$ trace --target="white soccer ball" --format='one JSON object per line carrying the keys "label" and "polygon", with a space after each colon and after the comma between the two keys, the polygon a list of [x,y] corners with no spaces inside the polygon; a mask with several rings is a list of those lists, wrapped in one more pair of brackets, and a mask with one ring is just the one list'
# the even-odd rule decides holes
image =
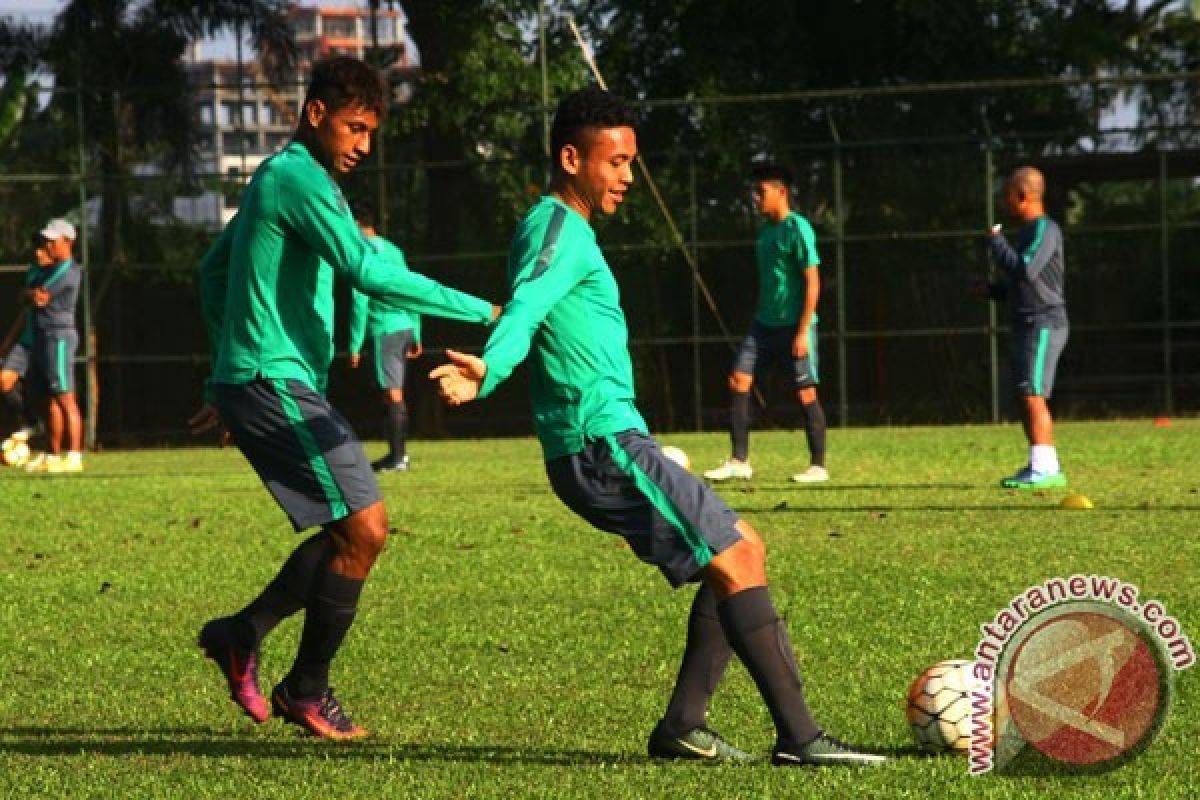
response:
{"label": "white soccer ball", "polygon": [[667,445],[661,447],[661,451],[664,457],[676,463],[684,469],[691,472],[691,464],[690,459],[686,453],[680,448],[675,446]]}
{"label": "white soccer ball", "polygon": [[14,467],[18,467],[22,466],[28,462],[31,455],[31,450],[26,442],[9,439],[4,441],[0,455],[5,465]]}
{"label": "white soccer ball", "polygon": [[964,753],[969,750],[971,738],[971,691],[977,682],[972,673],[974,662],[966,660],[944,660],[930,667],[917,677],[908,690],[906,716],[913,734],[920,748],[928,752],[945,752]]}

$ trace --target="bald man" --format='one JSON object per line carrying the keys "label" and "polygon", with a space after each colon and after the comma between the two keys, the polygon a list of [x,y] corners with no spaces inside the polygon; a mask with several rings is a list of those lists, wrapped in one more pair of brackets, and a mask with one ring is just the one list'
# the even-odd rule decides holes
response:
{"label": "bald man", "polygon": [[1023,426],[1029,445],[1029,463],[1000,483],[1004,488],[1033,489],[1064,487],[1068,481],[1060,466],[1053,438],[1053,422],[1047,403],[1052,393],[1058,360],[1067,341],[1069,328],[1064,295],[1064,249],[1062,232],[1058,225],[1046,216],[1044,207],[1045,179],[1041,172],[1025,165],[1015,170],[1006,184],[1005,201],[1010,213],[1021,225],[1012,244],[1001,234],[999,224],[990,230],[991,257],[1005,279],[992,287],[994,299],[1006,299],[1011,308],[1011,359],[1013,382],[1019,398]]}

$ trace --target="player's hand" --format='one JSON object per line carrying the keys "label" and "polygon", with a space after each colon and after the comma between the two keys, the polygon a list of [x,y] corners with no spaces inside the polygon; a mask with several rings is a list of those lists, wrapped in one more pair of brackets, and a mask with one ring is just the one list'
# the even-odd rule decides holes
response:
{"label": "player's hand", "polygon": [[200,435],[213,430],[220,430],[219,444],[224,447],[232,442],[232,436],[225,428],[217,410],[213,405],[206,403],[188,420],[189,431],[194,435]]}
{"label": "player's hand", "polygon": [[802,333],[795,336],[792,343],[792,358],[797,359],[808,357],[809,352],[809,345],[807,333]]}
{"label": "player's hand", "polygon": [[999,236],[1001,233],[1003,226],[999,223],[998,223],[991,226],[990,230],[988,235],[992,237]]}
{"label": "player's hand", "polygon": [[409,347],[406,357],[410,360],[418,359],[424,353],[423,345],[419,342],[412,342]]}
{"label": "player's hand", "polygon": [[348,356],[348,364],[351,369],[358,369],[362,360],[362,355],[359,353],[353,353]]}
{"label": "player's hand", "polygon": [[491,320],[494,322],[503,312],[503,308],[504,307],[492,304],[492,313]]}
{"label": "player's hand", "polygon": [[430,372],[429,377],[438,383],[438,391],[444,402],[450,406],[457,406],[474,400],[478,395],[479,389],[487,370],[487,365],[481,358],[447,349],[446,356],[450,362],[436,368]]}
{"label": "player's hand", "polygon": [[30,290],[30,301],[36,308],[44,308],[50,302],[50,294],[48,290],[39,287]]}

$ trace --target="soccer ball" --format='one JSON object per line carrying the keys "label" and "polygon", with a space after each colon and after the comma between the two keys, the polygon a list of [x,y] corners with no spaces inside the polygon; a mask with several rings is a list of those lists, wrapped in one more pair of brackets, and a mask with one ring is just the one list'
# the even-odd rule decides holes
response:
{"label": "soccer ball", "polygon": [[664,457],[676,463],[684,469],[691,472],[691,464],[690,459],[686,453],[680,448],[673,446],[667,445],[661,447],[661,451]]}
{"label": "soccer ball", "polygon": [[30,460],[31,452],[27,442],[10,439],[5,440],[0,451],[0,457],[5,465],[16,467],[22,466]]}
{"label": "soccer ball", "polygon": [[933,665],[916,678],[908,690],[906,716],[919,747],[928,752],[949,752],[964,753],[969,749],[971,737],[971,689],[977,682],[972,673],[974,662],[966,660],[944,660]]}

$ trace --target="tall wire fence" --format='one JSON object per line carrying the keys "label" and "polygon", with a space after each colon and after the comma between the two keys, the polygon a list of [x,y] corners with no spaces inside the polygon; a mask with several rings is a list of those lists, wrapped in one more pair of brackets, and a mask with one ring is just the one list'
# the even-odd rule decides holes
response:
{"label": "tall wire fence", "polygon": [[[1066,233],[1066,288],[1071,331],[1052,405],[1059,418],[1191,413],[1200,402],[1200,130],[1175,114],[1161,112],[1157,129],[1127,129],[1112,118],[1087,130],[1015,131],[982,117],[975,129],[911,136],[905,129],[844,133],[830,102],[842,108],[878,101],[860,92],[735,99],[743,108],[806,107],[821,117],[823,134],[770,143],[770,153],[799,174],[793,205],[816,226],[823,290],[819,308],[820,394],[838,425],[984,422],[1004,419],[1009,411],[1006,313],[969,292],[972,284],[990,275],[983,232],[1003,216],[995,204],[1001,180],[1017,164],[1034,163],[1048,176],[1048,207]],[[657,431],[719,429],[726,425],[726,377],[735,344],[749,325],[755,302],[754,233],[745,169],[700,144],[688,150],[654,150],[652,141],[644,153],[690,255],[715,300],[716,313],[704,302],[688,262],[645,198],[613,220],[598,223],[599,235],[619,283],[629,324],[641,408]],[[89,234],[78,244],[89,276],[79,318],[86,334],[78,366],[94,439],[108,445],[179,440],[208,370],[207,345],[191,274],[214,230],[189,226],[170,216],[173,198],[214,186],[234,201],[242,177],[213,173],[189,183],[143,170],[127,177],[129,226],[164,243],[160,260],[106,264],[91,259]],[[450,285],[502,303],[508,238],[521,213],[542,187],[544,164],[485,156],[433,164],[406,160],[404,142],[388,142],[389,164],[365,166],[357,181],[370,187],[385,179],[389,237],[405,249],[413,267]],[[59,117],[24,135],[74,155],[62,173],[29,172],[0,152],[0,315],[13,319],[29,234],[45,219],[70,211],[94,221],[103,179],[85,154],[92,150],[88,131]],[[515,434],[530,431],[524,374],[520,371],[482,407],[446,412],[422,377],[412,378],[408,393],[418,436]],[[333,367],[330,395],[370,436],[378,412],[375,389],[340,358]],[[479,348],[485,331],[430,319],[425,332],[427,355],[412,368],[423,377],[444,347]],[[793,425],[798,414],[783,378],[764,382],[758,425]],[[1144,102],[1157,81],[1196,86],[1196,76],[1162,76],[1124,87]],[[906,91],[914,103],[933,92],[999,90],[967,84]],[[338,343],[344,347],[345,287],[338,287]],[[1046,86],[998,87],[1031,99]],[[435,224],[451,238],[428,236]]]}

